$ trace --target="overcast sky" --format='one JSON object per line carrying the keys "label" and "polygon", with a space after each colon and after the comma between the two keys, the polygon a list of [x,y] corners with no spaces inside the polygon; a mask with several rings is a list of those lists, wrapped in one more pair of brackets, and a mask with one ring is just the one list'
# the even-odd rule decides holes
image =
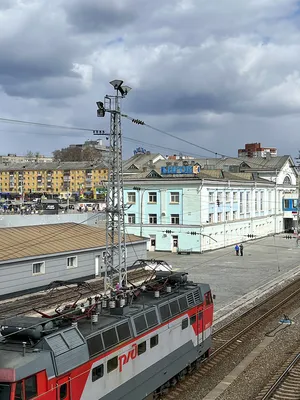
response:
{"label": "overcast sky", "polygon": [[[277,147],[280,155],[287,154],[296,156],[299,148],[300,102],[300,3],[295,0],[108,0],[0,0],[0,117],[96,129],[109,129],[109,116],[102,119],[96,117],[96,101],[113,92],[108,81],[119,78],[134,89],[122,103],[123,111],[156,127],[220,153],[237,156],[237,149],[250,142],[261,142],[263,146]],[[39,128],[0,122],[1,153],[15,152],[23,155],[28,149],[50,155],[53,150],[93,138],[90,134],[84,132]],[[203,156],[212,156],[205,151],[144,127],[124,121],[123,126],[125,158],[131,156],[134,148],[146,141],[153,146],[142,144],[148,150],[166,154],[183,152]],[[171,150],[160,149],[157,144]]]}

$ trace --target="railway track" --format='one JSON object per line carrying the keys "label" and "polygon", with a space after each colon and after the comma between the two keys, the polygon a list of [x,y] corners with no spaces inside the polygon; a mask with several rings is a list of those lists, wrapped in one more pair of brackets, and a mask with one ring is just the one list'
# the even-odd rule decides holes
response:
{"label": "railway track", "polygon": [[[176,385],[173,380],[172,385],[163,388],[160,398],[167,400],[172,400],[182,398],[183,392],[189,387],[195,388],[196,381],[199,380],[202,384],[216,368],[216,366],[226,358],[227,359],[232,355],[237,353],[239,349],[246,341],[251,339],[255,333],[266,326],[270,320],[277,313],[286,311],[287,307],[290,307],[295,299],[299,298],[300,292],[300,279],[283,288],[244,313],[219,329],[213,333],[213,342],[211,356],[203,361],[197,362],[192,365],[188,375],[186,375],[184,381],[177,380]],[[206,394],[211,390],[219,383],[215,379],[211,379],[212,381],[211,387],[207,389]]]}
{"label": "railway track", "polygon": [[[82,285],[70,284],[62,286],[55,290],[50,288],[47,290],[37,294],[27,297],[14,300],[7,302],[0,303],[0,321],[16,315],[27,314],[33,311],[34,308],[38,308],[41,312],[56,307],[65,302],[71,302],[80,299],[84,300],[86,297],[95,295],[104,290],[104,283],[103,278],[96,281],[86,282]],[[151,272],[143,269],[136,269],[138,270],[128,272],[128,279],[129,283],[136,283],[151,276]],[[117,277],[115,282],[117,284]]]}
{"label": "railway track", "polygon": [[255,399],[256,400],[300,400],[300,355],[299,350],[293,354],[281,369],[279,372],[279,376],[274,376],[269,385],[266,385],[265,387]]}

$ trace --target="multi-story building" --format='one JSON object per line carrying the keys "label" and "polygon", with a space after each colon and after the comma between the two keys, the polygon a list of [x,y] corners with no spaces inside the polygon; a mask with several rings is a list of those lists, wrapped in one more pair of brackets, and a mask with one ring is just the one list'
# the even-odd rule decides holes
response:
{"label": "multi-story building", "polygon": [[57,194],[68,193],[80,195],[85,195],[85,197],[95,198],[103,196],[104,191],[103,182],[107,180],[107,167],[102,163],[94,164],[90,162],[53,162],[51,163],[42,163],[12,164],[8,165],[0,164],[0,192],[4,193],[17,194],[40,193]]}
{"label": "multi-story building", "polygon": [[[223,165],[223,169],[212,169],[213,162],[209,160],[198,162],[200,160],[170,162],[166,160],[156,162],[152,168],[141,167],[139,173],[125,176],[124,187],[125,203],[130,206],[126,213],[126,226],[127,232],[150,238],[148,250],[177,251],[178,248],[198,252],[223,247],[250,239],[252,235],[257,238],[284,231],[287,227],[284,219],[283,206],[283,200],[287,191],[297,193],[297,174],[292,160],[288,155],[270,160],[269,164],[253,164],[253,170],[245,160],[232,160],[226,159],[214,161]],[[208,167],[202,169],[201,164]]]}
{"label": "multi-story building", "polygon": [[241,157],[247,157],[251,158],[262,157],[276,157],[277,155],[277,150],[276,148],[266,147],[265,148],[261,147],[261,143],[251,143],[249,144],[245,144],[245,148],[243,149],[239,149],[238,152],[238,156]]}
{"label": "multi-story building", "polygon": [[41,163],[52,162],[53,158],[38,154],[34,155],[27,155],[23,156],[9,153],[8,155],[4,156],[0,156],[0,163],[6,164],[21,163],[33,162],[34,163],[36,162]]}

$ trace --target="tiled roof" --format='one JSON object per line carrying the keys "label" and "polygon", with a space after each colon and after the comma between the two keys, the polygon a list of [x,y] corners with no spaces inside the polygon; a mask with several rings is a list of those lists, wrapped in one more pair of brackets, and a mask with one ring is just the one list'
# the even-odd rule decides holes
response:
{"label": "tiled roof", "polygon": [[[6,228],[0,228],[1,237],[0,258],[0,262],[18,259],[28,258],[33,258],[37,256],[49,255],[76,251],[80,250],[101,248],[106,246],[106,230],[98,227],[92,227],[87,225],[72,223],[63,223],[61,224],[56,224],[36,226],[10,227]],[[126,235],[126,243],[141,241],[146,239],[133,235]]]}

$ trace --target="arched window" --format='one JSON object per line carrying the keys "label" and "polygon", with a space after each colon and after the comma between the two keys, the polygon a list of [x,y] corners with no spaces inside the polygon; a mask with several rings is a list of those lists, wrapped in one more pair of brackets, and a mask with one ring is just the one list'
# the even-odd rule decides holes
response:
{"label": "arched window", "polygon": [[291,185],[292,184],[291,180],[289,176],[286,176],[284,179],[283,184],[287,185]]}

